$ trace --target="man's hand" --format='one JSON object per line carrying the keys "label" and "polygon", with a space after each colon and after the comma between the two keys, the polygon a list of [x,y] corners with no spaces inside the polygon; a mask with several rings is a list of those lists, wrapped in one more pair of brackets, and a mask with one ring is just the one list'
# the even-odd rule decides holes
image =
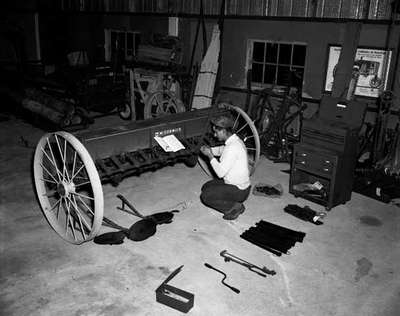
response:
{"label": "man's hand", "polygon": [[200,149],[201,153],[205,155],[206,156],[211,160],[214,156],[212,153],[211,148],[209,146],[203,145]]}

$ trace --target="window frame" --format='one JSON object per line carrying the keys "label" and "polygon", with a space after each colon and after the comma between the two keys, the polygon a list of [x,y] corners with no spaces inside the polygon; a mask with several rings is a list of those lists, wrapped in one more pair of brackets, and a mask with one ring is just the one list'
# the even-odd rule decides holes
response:
{"label": "window frame", "polygon": [[[251,82],[252,86],[257,88],[276,87],[276,88],[285,87],[277,84],[278,70],[279,66],[289,66],[291,70],[294,68],[303,68],[303,76],[302,80],[304,85],[304,75],[306,67],[306,62],[307,50],[308,46],[306,42],[292,41],[278,41],[262,39],[248,39],[247,43],[246,72],[253,68],[254,63],[263,65],[262,82],[253,81],[253,78],[251,78]],[[263,62],[253,61],[254,43],[262,43],[266,46],[268,43],[273,44],[278,44],[278,51],[276,61],[276,63],[266,62],[265,57],[265,47],[264,50]],[[306,50],[304,62],[303,66],[293,64],[293,50],[294,45],[305,46]],[[282,44],[290,45],[292,46],[291,53],[291,60],[290,64],[279,63],[279,55],[280,49]],[[265,74],[265,65],[273,65],[277,68],[274,76],[274,84],[264,82]]]}
{"label": "window frame", "polygon": [[[105,38],[104,45],[105,61],[110,63],[112,56],[112,49],[113,51],[112,42],[112,33],[124,33],[124,57],[126,61],[132,61],[136,57],[137,51],[137,45],[136,41],[140,41],[141,32],[137,31],[120,29],[110,28],[104,28],[104,40]],[[128,34],[132,34],[132,47],[128,48]],[[132,51],[132,53],[128,53],[128,51]]]}

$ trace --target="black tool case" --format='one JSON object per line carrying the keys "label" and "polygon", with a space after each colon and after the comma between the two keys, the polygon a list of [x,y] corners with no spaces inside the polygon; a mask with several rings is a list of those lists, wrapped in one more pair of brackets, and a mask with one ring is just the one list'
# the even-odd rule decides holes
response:
{"label": "black tool case", "polygon": [[182,265],[170,274],[166,280],[156,289],[156,301],[163,304],[180,311],[186,313],[193,307],[194,303],[194,294],[191,293],[170,285],[167,283],[180,272],[184,265]]}

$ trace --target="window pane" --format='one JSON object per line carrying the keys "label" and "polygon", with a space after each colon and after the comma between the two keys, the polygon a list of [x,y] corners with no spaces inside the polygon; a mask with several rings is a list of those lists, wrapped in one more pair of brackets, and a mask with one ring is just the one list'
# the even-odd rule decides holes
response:
{"label": "window pane", "polygon": [[267,43],[266,54],[266,58],[265,56],[266,62],[273,63],[277,63],[278,45],[279,44],[273,43]]}
{"label": "window pane", "polygon": [[135,36],[134,45],[135,45],[134,49],[135,55],[137,51],[138,49],[139,44],[140,46],[140,38],[141,40],[140,34],[136,33],[135,32]]}
{"label": "window pane", "polygon": [[280,44],[279,57],[279,63],[282,64],[286,64],[290,65],[291,63],[291,55],[292,45],[290,44]]}
{"label": "window pane", "polygon": [[252,66],[252,82],[257,82],[262,83],[263,73],[263,64],[255,63],[253,63]]}
{"label": "window pane", "polygon": [[125,33],[123,32],[119,32],[118,35],[117,39],[118,41],[118,48],[124,51],[125,51]]}
{"label": "window pane", "polygon": [[305,45],[294,45],[293,48],[293,60],[292,64],[294,65],[303,66],[305,65],[306,47]]}
{"label": "window pane", "polygon": [[286,86],[290,84],[290,77],[291,75],[289,66],[278,66],[277,84]]}
{"label": "window pane", "polygon": [[278,68],[274,65],[266,65],[265,69],[264,78],[264,83],[269,84],[275,84],[275,80],[276,68]]}
{"label": "window pane", "polygon": [[129,50],[133,50],[133,33],[127,33],[127,49]]}
{"label": "window pane", "polygon": [[254,42],[253,49],[253,61],[263,62],[264,60],[264,53],[265,43],[261,42]]}
{"label": "window pane", "polygon": [[116,44],[116,36],[117,36],[116,32],[113,32],[112,30],[111,35],[111,44],[112,50],[115,50]]}
{"label": "window pane", "polygon": [[304,68],[296,67],[292,68],[293,75],[292,78],[292,86],[299,88],[299,90],[301,90],[303,82],[304,72]]}

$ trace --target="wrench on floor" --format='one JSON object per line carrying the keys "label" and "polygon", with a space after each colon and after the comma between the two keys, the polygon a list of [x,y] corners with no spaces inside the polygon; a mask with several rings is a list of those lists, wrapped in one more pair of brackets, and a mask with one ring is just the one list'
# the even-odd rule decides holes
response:
{"label": "wrench on floor", "polygon": [[229,253],[228,253],[227,249],[220,252],[220,256],[224,257],[224,261],[227,262],[232,261],[237,263],[246,267],[251,271],[256,273],[261,276],[266,277],[266,274],[273,275],[277,274],[274,270],[270,270],[265,267],[259,267],[244,260]]}
{"label": "wrench on floor", "polygon": [[204,263],[204,265],[208,268],[216,271],[220,273],[224,276],[222,280],[221,279],[221,283],[229,288],[233,291],[238,294],[240,293],[240,290],[236,288],[225,283],[225,280],[227,276],[223,271],[219,270],[207,263]]}

